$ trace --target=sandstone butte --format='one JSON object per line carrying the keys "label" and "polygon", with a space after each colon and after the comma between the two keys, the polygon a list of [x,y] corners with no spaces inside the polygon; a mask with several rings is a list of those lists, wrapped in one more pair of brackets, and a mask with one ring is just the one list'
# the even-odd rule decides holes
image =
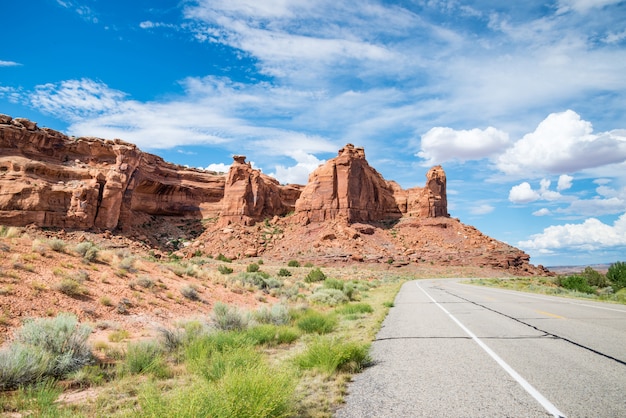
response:
{"label": "sandstone butte", "polygon": [[58,229],[62,231],[86,231],[125,236],[139,245],[161,252],[172,251],[183,257],[199,253],[215,255],[222,253],[231,258],[258,257],[280,260],[298,259],[330,264],[345,263],[384,263],[399,267],[412,264],[465,265],[503,269],[512,274],[546,274],[544,267],[530,264],[528,255],[518,249],[489,237],[449,216],[447,211],[446,174],[440,165],[428,170],[425,186],[404,190],[395,182],[386,180],[366,161],[364,149],[348,144],[337,155],[311,173],[306,185],[283,184],[251,167],[244,156],[235,156],[229,172],[225,174],[174,165],[119,139],[110,140],[88,137],[73,138],[25,119],[0,115],[0,225]]}

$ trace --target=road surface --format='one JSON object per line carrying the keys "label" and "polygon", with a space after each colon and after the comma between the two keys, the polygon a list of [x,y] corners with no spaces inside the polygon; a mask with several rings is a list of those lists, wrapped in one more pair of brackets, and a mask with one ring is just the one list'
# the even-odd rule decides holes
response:
{"label": "road surface", "polygon": [[456,280],[439,279],[412,281],[404,284],[372,346],[371,352],[375,364],[356,376],[349,386],[345,404],[335,415],[339,418],[378,417],[626,417],[626,306],[532,294],[463,284]]}

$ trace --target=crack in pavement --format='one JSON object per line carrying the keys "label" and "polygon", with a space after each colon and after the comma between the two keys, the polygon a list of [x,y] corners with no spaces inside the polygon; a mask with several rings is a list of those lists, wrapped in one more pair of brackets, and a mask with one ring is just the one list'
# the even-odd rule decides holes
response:
{"label": "crack in pavement", "polygon": [[464,301],[515,321],[521,324],[531,328],[546,335],[569,343],[573,345],[591,352],[595,354],[616,362],[626,367],[626,362],[610,355],[597,350],[572,340],[558,335],[542,329],[536,326],[514,317],[489,307],[465,298],[440,287],[435,287],[436,289],[444,292],[451,296],[456,297]]}

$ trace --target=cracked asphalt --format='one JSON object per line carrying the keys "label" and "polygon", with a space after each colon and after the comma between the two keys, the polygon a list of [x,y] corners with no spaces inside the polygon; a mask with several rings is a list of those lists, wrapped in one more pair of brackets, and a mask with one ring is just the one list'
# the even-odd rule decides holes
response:
{"label": "cracked asphalt", "polygon": [[370,350],[375,363],[355,377],[349,386],[345,405],[335,413],[337,418],[379,417],[626,417],[626,306],[524,293],[462,284],[455,279],[409,281],[404,284]]}

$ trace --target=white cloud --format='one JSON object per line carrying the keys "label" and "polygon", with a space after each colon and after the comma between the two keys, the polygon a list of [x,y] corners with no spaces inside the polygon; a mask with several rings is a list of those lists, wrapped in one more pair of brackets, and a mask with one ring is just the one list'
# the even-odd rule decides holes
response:
{"label": "white cloud", "polygon": [[8,61],[0,60],[0,67],[6,67],[21,66],[21,64],[13,61]]}
{"label": "white cloud", "polygon": [[553,173],[576,172],[581,170],[626,161],[626,130],[615,130],[594,135],[591,123],[583,120],[573,111],[569,110],[564,112],[550,114],[545,120],[540,123],[534,132],[526,135],[497,159],[497,167],[506,174],[530,177],[543,173]]}
{"label": "white cloud", "polygon": [[626,200],[616,197],[605,199],[597,197],[592,199],[584,199],[574,200],[569,207],[563,209],[559,209],[558,212],[570,214],[574,214],[580,216],[597,216],[621,213],[626,209]]}
{"label": "white cloud", "polygon": [[84,78],[80,80],[69,80],[58,83],[50,83],[36,86],[34,92],[30,95],[29,100],[32,105],[42,111],[67,120],[77,121],[87,117],[96,117],[102,113],[120,111],[124,108],[126,94],[110,88],[105,84]]}
{"label": "white cloud", "polygon": [[551,181],[548,179],[542,179],[540,182],[540,187],[538,190],[534,190],[528,182],[524,182],[511,188],[509,192],[509,200],[514,203],[518,204],[529,203],[538,200],[556,201],[559,200],[571,200],[565,197],[558,192],[550,190]]}
{"label": "white cloud", "polygon": [[563,13],[568,11],[573,10],[580,13],[586,13],[594,8],[601,8],[613,4],[618,4],[624,0],[558,0],[558,13]]}
{"label": "white cloud", "polygon": [[320,160],[313,155],[305,153],[301,151],[295,151],[289,155],[297,162],[295,166],[287,167],[280,165],[275,165],[275,172],[270,174],[269,175],[277,179],[284,184],[307,184],[308,180],[309,174],[315,170],[319,165],[324,163],[324,160]]}
{"label": "white cloud", "polygon": [[203,169],[205,170],[212,171],[220,173],[228,173],[230,169],[230,165],[229,165],[222,163],[212,163]]}
{"label": "white cloud", "polygon": [[569,190],[572,186],[573,177],[565,174],[564,174],[560,176],[559,177],[557,187],[558,192],[559,191]]}
{"label": "white cloud", "polygon": [[595,218],[590,218],[579,224],[569,224],[546,227],[542,233],[531,236],[529,240],[519,242],[518,246],[526,250],[551,250],[568,248],[591,251],[605,248],[622,246],[626,246],[626,213],[624,213],[612,225],[608,225]]}
{"label": "white cloud", "polygon": [[494,211],[495,207],[489,204],[481,204],[477,206],[470,207],[469,212],[473,215],[483,215],[488,214]]}
{"label": "white cloud", "polygon": [[512,187],[510,190],[508,199],[512,202],[518,204],[529,203],[540,199],[539,193],[532,189],[528,182],[524,182],[520,184]]}
{"label": "white cloud", "polygon": [[534,217],[535,216],[546,216],[551,214],[551,212],[549,209],[545,208],[542,208],[532,213]]}
{"label": "white cloud", "polygon": [[436,127],[429,130],[426,134],[422,135],[421,144],[421,150],[417,155],[421,158],[426,159],[425,165],[431,165],[455,159],[461,161],[482,159],[503,151],[509,144],[509,138],[507,133],[498,130],[490,126],[484,130],[479,129],[465,130],[456,130],[446,127]]}

